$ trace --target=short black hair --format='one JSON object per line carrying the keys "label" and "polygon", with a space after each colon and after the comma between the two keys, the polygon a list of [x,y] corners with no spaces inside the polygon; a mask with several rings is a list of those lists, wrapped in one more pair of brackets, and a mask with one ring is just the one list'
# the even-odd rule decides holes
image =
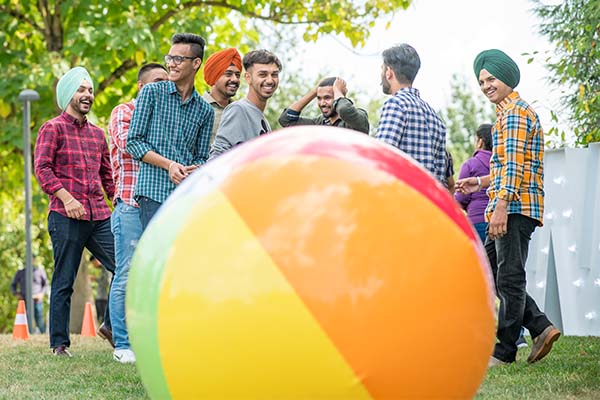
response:
{"label": "short black hair", "polygon": [[190,45],[190,48],[194,57],[200,58],[202,60],[204,55],[205,41],[201,36],[195,34],[189,33],[178,33],[173,35],[172,40],[171,39],[173,45],[178,44],[186,44]]}
{"label": "short black hair", "polygon": [[144,65],[140,68],[138,72],[137,79],[138,81],[142,80],[143,75],[147,72],[154,69],[161,69],[165,71],[166,72],[168,72],[167,68],[162,64],[156,63],[149,63]]}
{"label": "short black hair", "polygon": [[484,149],[487,150],[491,151],[493,146],[491,131],[492,129],[492,125],[490,124],[484,123],[486,124],[482,124],[477,128],[476,133],[477,138],[482,139],[484,145]]}
{"label": "short black hair", "polygon": [[246,71],[255,64],[276,64],[280,71],[282,70],[282,65],[280,61],[277,56],[268,50],[261,49],[251,51],[243,57],[243,66]]}
{"label": "short black hair", "polygon": [[337,78],[335,77],[328,77],[321,80],[321,81],[318,85],[318,87],[326,87],[333,86],[334,83]]}
{"label": "short black hair", "polygon": [[412,84],[420,68],[421,62],[418,54],[414,48],[407,44],[404,43],[385,50],[382,55],[384,64],[393,70],[398,82],[408,84]]}

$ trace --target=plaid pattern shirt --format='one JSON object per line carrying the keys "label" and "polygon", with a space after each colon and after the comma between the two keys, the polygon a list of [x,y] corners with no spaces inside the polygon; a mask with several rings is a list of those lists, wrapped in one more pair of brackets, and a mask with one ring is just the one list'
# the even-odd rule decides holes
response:
{"label": "plaid pattern shirt", "polygon": [[543,131],[538,116],[528,103],[521,99],[517,92],[512,92],[496,106],[497,120],[492,130],[493,142],[492,156],[490,160],[490,186],[487,192],[490,199],[486,211],[486,219],[489,221],[499,198],[508,201],[507,212],[522,214],[538,221],[542,224],[544,199],[543,180],[543,166],[544,144]]}
{"label": "plaid pattern shirt", "polygon": [[76,118],[64,112],[58,116],[41,125],[36,142],[34,158],[34,171],[43,191],[48,194],[50,199],[49,210],[57,212],[66,217],[67,215],[62,202],[53,194],[63,188],[82,204],[87,212],[80,219],[88,221],[98,221],[110,218],[111,212],[104,198],[103,188],[109,198],[114,198],[114,184],[112,179],[109,152],[105,136],[103,130],[93,125],[86,118],[80,123]]}
{"label": "plaid pattern shirt", "polygon": [[[183,102],[174,83],[170,81],[163,81],[145,85],[136,100],[136,104],[127,138],[126,151],[136,159],[141,160],[148,151],[153,151],[168,159],[179,163],[185,166],[202,164],[206,162],[210,146],[210,140],[214,116],[213,108],[205,101],[194,90],[190,98]],[[164,202],[176,187],[169,177],[168,171],[148,163],[141,162],[135,192],[135,197],[143,196],[160,203]]]}
{"label": "plaid pattern shirt", "polygon": [[125,151],[128,131],[135,106],[135,99],[130,102],[118,105],[113,110],[111,114],[108,130],[110,138],[110,142],[109,146],[113,180],[115,184],[115,194],[113,202],[120,198],[124,203],[134,207],[138,207],[137,203],[134,198],[134,193],[139,167],[139,161],[134,159],[130,154]]}
{"label": "plaid pattern shirt", "polygon": [[446,184],[446,154],[445,150],[446,138],[446,127],[431,106],[420,98],[419,91],[415,88],[410,87],[400,89],[396,94],[384,103],[378,128],[376,138],[395,147],[409,155],[418,162],[442,183]]}

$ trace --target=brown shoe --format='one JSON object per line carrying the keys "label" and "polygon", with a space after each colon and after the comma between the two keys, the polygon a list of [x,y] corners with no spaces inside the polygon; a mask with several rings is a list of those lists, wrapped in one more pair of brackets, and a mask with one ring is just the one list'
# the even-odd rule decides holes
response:
{"label": "brown shoe", "polygon": [[102,339],[107,340],[112,347],[115,348],[114,341],[113,343],[112,331],[108,328],[102,323],[100,327],[98,328],[97,333]]}
{"label": "brown shoe", "polygon": [[71,353],[68,350],[66,345],[59,345],[53,349],[53,353],[55,356],[72,357]]}
{"label": "brown shoe", "polygon": [[532,348],[527,360],[530,364],[540,360],[548,354],[551,350],[554,342],[558,339],[561,334],[559,330],[552,325],[550,325],[539,335],[533,339]]}

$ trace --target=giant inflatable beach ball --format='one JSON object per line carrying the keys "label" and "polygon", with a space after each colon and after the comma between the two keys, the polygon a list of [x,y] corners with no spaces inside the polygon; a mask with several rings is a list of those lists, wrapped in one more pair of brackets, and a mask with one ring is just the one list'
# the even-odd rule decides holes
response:
{"label": "giant inflatable beach ball", "polygon": [[338,128],[310,126],[285,129],[245,143],[199,169],[183,182],[158,212],[139,242],[132,264],[127,295],[127,317],[139,372],[150,396],[155,399],[377,399],[468,398],[474,396],[483,377],[494,342],[494,305],[492,287],[483,250],[468,222],[448,192],[408,156],[365,135]]}

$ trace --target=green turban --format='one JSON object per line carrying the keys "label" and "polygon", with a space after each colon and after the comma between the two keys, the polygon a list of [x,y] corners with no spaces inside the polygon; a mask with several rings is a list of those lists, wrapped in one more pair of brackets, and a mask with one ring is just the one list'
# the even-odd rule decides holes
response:
{"label": "green turban", "polygon": [[94,84],[87,70],[82,67],[75,67],[70,70],[60,78],[56,88],[57,102],[60,109],[65,110],[72,98],[79,88],[84,80],[86,80],[91,84],[93,89]]}
{"label": "green turban", "polygon": [[520,72],[516,63],[506,54],[500,50],[496,49],[484,50],[475,58],[473,66],[476,78],[479,79],[480,70],[485,69],[492,75],[513,89],[517,86],[520,80]]}

